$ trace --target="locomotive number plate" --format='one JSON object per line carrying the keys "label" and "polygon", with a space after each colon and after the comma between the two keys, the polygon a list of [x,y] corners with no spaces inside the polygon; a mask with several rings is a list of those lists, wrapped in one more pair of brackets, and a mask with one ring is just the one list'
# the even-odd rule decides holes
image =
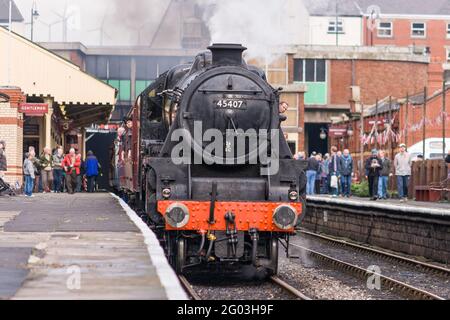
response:
{"label": "locomotive number plate", "polygon": [[226,109],[241,110],[245,110],[247,106],[246,101],[242,100],[237,100],[223,99],[216,102],[215,102],[217,109]]}

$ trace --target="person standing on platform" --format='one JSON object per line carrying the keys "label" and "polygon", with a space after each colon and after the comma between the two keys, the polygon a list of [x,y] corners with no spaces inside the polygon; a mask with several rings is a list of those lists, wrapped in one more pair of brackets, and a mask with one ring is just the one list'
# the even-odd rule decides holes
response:
{"label": "person standing on platform", "polygon": [[80,153],[76,149],[76,156],[78,161],[79,159],[80,163],[80,171],[77,176],[76,187],[76,192],[81,192],[84,190],[83,185],[84,185],[83,181],[85,176],[85,164]]}
{"label": "person standing on platform", "polygon": [[401,202],[404,202],[408,200],[408,193],[409,179],[411,175],[411,168],[412,160],[410,155],[405,148],[407,148],[405,144],[400,144],[400,151],[395,157],[394,162],[395,174],[397,178],[397,182],[398,194]]}
{"label": "person standing on platform", "polygon": [[385,151],[381,150],[379,153],[381,164],[380,174],[379,178],[378,187],[378,198],[386,200],[388,196],[387,192],[388,188],[389,177],[393,176],[392,171],[392,164],[390,159],[386,157]]}
{"label": "person standing on platform", "polygon": [[6,145],[4,141],[0,141],[0,178],[3,178],[4,176],[4,172],[8,171],[7,170],[7,160],[5,151]]}
{"label": "person standing on platform", "polygon": [[56,150],[53,156],[53,177],[54,179],[53,192],[58,193],[62,192],[62,186],[63,172],[62,163],[64,159],[63,148],[59,146]]}
{"label": "person standing on platform", "polygon": [[50,193],[51,191],[53,179],[53,157],[51,153],[51,149],[49,147],[45,147],[42,154],[40,157],[41,171],[41,175],[43,191],[45,193]]}
{"label": "person standing on platform", "polygon": [[294,157],[295,160],[306,160],[305,152],[301,151],[302,152],[298,152]]}
{"label": "person standing on platform", "polygon": [[366,173],[366,179],[368,179],[369,189],[369,194],[370,198],[374,201],[378,199],[378,185],[379,175],[381,168],[381,162],[378,156],[378,150],[373,148],[371,157],[368,158],[365,165]]}
{"label": "person standing on platform", "polygon": [[329,154],[325,154],[323,160],[320,165],[321,166],[320,170],[321,184],[321,189],[320,193],[323,194],[328,194],[329,192],[329,187],[328,189],[329,182],[328,178],[329,174],[329,165],[330,161],[329,158],[330,158]]}
{"label": "person standing on platform", "polygon": [[316,176],[315,185],[315,194],[320,194],[321,192],[321,174],[323,159],[323,155],[320,153],[318,153],[316,157],[317,160],[319,165],[318,168]]}
{"label": "person standing on platform", "polygon": [[74,194],[77,184],[77,178],[80,173],[81,157],[77,156],[74,148],[71,148],[68,155],[66,155],[62,163],[62,166],[66,174],[66,181],[67,189],[69,194]]}
{"label": "person standing on platform", "polygon": [[337,197],[339,193],[339,180],[341,175],[342,165],[342,158],[338,156],[338,152],[337,148],[333,146],[331,149],[331,157],[329,166],[330,176],[330,185],[331,193],[333,197]]}
{"label": "person standing on platform", "polygon": [[85,168],[88,186],[87,187],[87,191],[92,194],[95,190],[96,183],[99,172],[100,165],[96,157],[92,151],[89,151],[87,157],[85,161]]}
{"label": "person standing on platform", "polygon": [[315,193],[315,184],[317,173],[319,169],[319,163],[317,160],[317,153],[313,152],[311,156],[308,160],[306,175],[307,177],[307,195],[314,195]]}
{"label": "person standing on platform", "polygon": [[24,162],[23,167],[23,171],[25,179],[24,188],[24,192],[25,196],[29,197],[33,197],[34,182],[35,176],[35,172],[36,168],[35,168],[33,160],[34,160],[34,157],[32,153],[26,153]]}
{"label": "person standing on platform", "polygon": [[348,149],[345,149],[341,158],[342,160],[342,174],[341,179],[342,191],[342,195],[345,197],[350,197],[351,195],[351,188],[353,172],[354,164],[353,165],[353,160]]}

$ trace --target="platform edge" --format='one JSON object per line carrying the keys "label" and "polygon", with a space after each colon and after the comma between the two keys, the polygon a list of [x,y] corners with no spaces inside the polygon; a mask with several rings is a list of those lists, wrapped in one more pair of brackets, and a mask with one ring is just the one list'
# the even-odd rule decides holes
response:
{"label": "platform edge", "polygon": [[142,233],[148,250],[149,256],[158,274],[160,281],[166,292],[167,298],[170,300],[189,300],[179,281],[173,269],[171,268],[156,236],[135,212],[120,198],[116,194],[110,193],[120,204],[130,219]]}

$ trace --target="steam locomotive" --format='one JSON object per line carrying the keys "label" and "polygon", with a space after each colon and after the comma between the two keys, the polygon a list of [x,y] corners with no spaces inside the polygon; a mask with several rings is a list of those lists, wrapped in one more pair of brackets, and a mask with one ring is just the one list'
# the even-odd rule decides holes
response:
{"label": "steam locomotive", "polygon": [[280,126],[279,102],[280,92],[269,85],[263,71],[246,63],[243,58],[244,46],[234,44],[215,44],[196,57],[192,64],[180,65],[163,74],[139,96],[124,128],[119,129],[119,136],[115,143],[113,155],[115,187],[142,209],[159,237],[170,262],[179,275],[190,271],[216,269],[235,270],[245,265],[254,266],[270,275],[277,274],[279,245],[289,248],[289,239],[305,216],[305,162],[294,160]]}

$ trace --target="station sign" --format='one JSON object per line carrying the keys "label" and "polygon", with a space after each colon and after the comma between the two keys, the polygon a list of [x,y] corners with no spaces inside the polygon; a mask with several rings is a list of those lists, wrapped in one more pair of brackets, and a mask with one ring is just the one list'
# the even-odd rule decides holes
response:
{"label": "station sign", "polygon": [[330,127],[329,132],[329,136],[332,137],[342,137],[347,135],[347,131],[348,129],[346,125],[342,126],[334,126]]}
{"label": "station sign", "polygon": [[41,117],[48,113],[49,108],[48,104],[40,103],[22,103],[20,104],[19,105],[19,113],[23,113],[27,116],[36,117]]}

